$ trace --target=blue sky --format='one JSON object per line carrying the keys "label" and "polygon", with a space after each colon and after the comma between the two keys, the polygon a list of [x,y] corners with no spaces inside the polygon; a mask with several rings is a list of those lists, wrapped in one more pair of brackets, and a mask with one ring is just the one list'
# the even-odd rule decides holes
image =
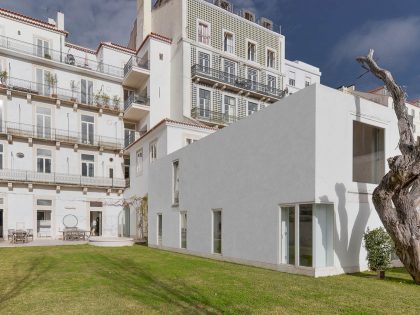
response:
{"label": "blue sky", "polygon": [[[420,54],[420,0],[354,0],[350,1],[332,0],[231,0],[237,7],[253,9],[260,16],[266,16],[282,27],[282,32],[286,37],[286,58],[293,60],[298,59],[320,67],[322,74],[322,83],[332,87],[355,84],[360,90],[368,90],[382,83],[368,74],[357,80],[364,71],[355,61],[355,57],[361,54],[366,54],[369,48],[374,48],[376,57],[381,65],[391,70],[399,84],[406,87],[409,99],[420,97],[420,63],[417,58]],[[66,28],[70,33],[69,41],[95,49],[100,41],[111,41],[125,45],[136,14],[136,0],[0,0],[0,7],[17,11],[44,20],[48,17],[55,18],[57,9],[65,13]]]}

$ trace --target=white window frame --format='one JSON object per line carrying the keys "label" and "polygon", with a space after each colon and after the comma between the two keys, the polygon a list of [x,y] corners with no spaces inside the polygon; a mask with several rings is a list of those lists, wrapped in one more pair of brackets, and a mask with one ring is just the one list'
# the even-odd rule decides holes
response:
{"label": "white window frame", "polygon": [[151,163],[157,160],[158,156],[158,146],[157,148],[158,141],[156,140],[154,140],[150,142],[149,147],[149,159],[150,163]]}
{"label": "white window frame", "polygon": [[[278,81],[278,77],[277,76],[270,73],[267,73],[267,87],[270,89],[276,90],[277,88]],[[269,85],[270,79],[269,81],[269,77],[271,77],[275,79],[275,83],[274,87]],[[273,92],[275,91],[270,91]]]}
{"label": "white window frame", "polygon": [[[200,19],[197,19],[196,26],[196,41],[202,45],[211,46],[211,25],[210,23]],[[200,35],[199,30],[200,24],[206,25],[207,26],[208,34],[208,43],[207,43],[200,41]],[[201,36],[204,37],[206,36]]]}
{"label": "white window frame", "polygon": [[249,114],[249,103],[256,104],[257,106],[257,110],[252,113],[254,113],[258,112],[260,109],[260,104],[257,102],[249,101],[248,99],[247,104],[247,116],[249,116],[253,114]]}
{"label": "white window frame", "polygon": [[179,186],[180,182],[179,175],[180,165],[179,160],[174,160],[172,163],[172,205],[174,206],[178,206],[179,204]]}
{"label": "white window frame", "polygon": [[[245,59],[249,62],[254,63],[258,63],[258,44],[257,42],[250,39],[246,39],[246,55]],[[249,53],[248,48],[249,50],[249,44],[253,44],[255,47],[255,56],[254,60],[249,59]]]}
{"label": "white window frame", "polygon": [[[227,115],[227,119],[229,123],[234,122],[231,116],[237,117],[238,105],[238,99],[237,97],[230,94],[225,94],[227,93],[223,94],[222,95],[222,113],[224,116]],[[226,107],[225,109],[226,103],[225,104],[226,97],[233,99],[234,99],[234,113],[232,114],[228,112],[227,114],[226,112]],[[229,106],[233,106],[231,105],[229,104]]]}
{"label": "white window frame", "polygon": [[[272,69],[277,69],[277,54],[275,50],[271,48],[266,47],[266,59],[265,64],[266,62],[266,67]],[[272,61],[273,65],[271,66],[268,61],[269,52],[273,53],[274,60]]]}
{"label": "white window frame", "polygon": [[143,152],[143,148],[141,148],[136,151],[136,175],[141,175],[143,172],[143,158],[144,160]]}
{"label": "white window frame", "polygon": [[[204,86],[197,86],[197,109],[199,112],[199,117],[206,118],[210,118],[212,110],[212,90]],[[202,108],[200,105],[200,89],[208,91],[210,96],[208,109],[204,108],[206,107]],[[201,114],[200,110],[204,111],[204,115],[201,115]],[[207,113],[205,112],[208,111]]]}
{"label": "white window frame", "polygon": [[[39,67],[35,67],[35,78],[36,88],[37,92],[41,94],[41,95],[50,96],[54,93],[51,86],[50,87],[46,79],[46,73],[50,73],[52,75],[56,76],[56,75],[51,69],[47,69]],[[39,70],[42,75],[42,78],[40,83],[38,77]]]}
{"label": "white window frame", "polygon": [[[81,164],[81,173],[80,171],[81,176],[85,177],[89,177],[93,178],[95,177],[96,167],[95,168],[96,157],[94,154],[88,153],[82,153],[80,154]],[[84,160],[82,155],[93,156],[93,161],[91,161],[86,159]],[[89,166],[91,165],[93,166],[92,171],[93,169],[93,173],[91,176],[89,172]],[[83,164],[86,164],[86,175],[83,175]]]}
{"label": "white window frame", "polygon": [[305,87],[310,86],[312,83],[312,78],[308,76],[306,76],[305,79]]}
{"label": "white window frame", "polygon": [[[35,121],[34,125],[36,126],[36,133],[38,137],[45,139],[51,139],[53,128],[53,121],[54,123],[53,114],[53,110],[51,107],[45,106],[37,106],[35,109]],[[39,113],[38,110],[40,109],[49,110],[49,114],[43,113]],[[42,116],[42,124],[38,125],[38,118]],[[49,122],[50,126],[48,127],[46,126],[47,118],[49,118]]]}
{"label": "white window frame", "polygon": [[[180,248],[183,249],[187,249],[188,245],[187,239],[188,235],[188,215],[187,211],[181,211],[180,214]],[[184,225],[185,233],[185,246],[183,246],[183,241],[182,243],[183,235],[182,237],[183,231],[183,218],[185,215],[185,227]]]}
{"label": "white window frame", "polygon": [[[212,54],[210,52],[198,49],[197,52],[197,64],[199,65],[200,69],[200,71],[206,73],[210,73],[210,70],[212,66]],[[208,69],[205,69],[203,65],[201,64],[200,53],[209,56],[209,62]]]}
{"label": "white window frame", "polygon": [[[46,58],[45,56],[48,54],[51,58],[52,61],[52,49],[53,51],[52,45],[52,41],[49,39],[44,38],[40,37],[34,37],[34,41],[35,45],[34,50],[35,48],[35,54],[37,57]],[[40,49],[38,41],[42,41],[41,48],[42,51],[40,56],[38,53],[39,48]],[[49,44],[48,45],[48,47],[46,50],[45,43]]]}
{"label": "white window frame", "polygon": [[[95,144],[96,126],[96,116],[88,113],[81,113],[80,116],[80,129],[81,141],[85,144],[93,145]],[[93,122],[87,121],[83,121],[83,116],[89,117],[93,118]],[[84,139],[83,130],[83,126],[86,125],[86,139]],[[91,135],[89,129],[92,124],[92,130],[93,134]]]}
{"label": "white window frame", "polygon": [[[37,173],[45,174],[49,174],[54,173],[53,170],[53,154],[52,150],[47,148],[42,147],[38,147],[34,150],[36,150],[36,169]],[[41,159],[42,161],[42,169],[41,171],[38,167],[38,160]],[[46,170],[46,162],[48,159],[50,164],[49,166],[50,168],[48,172]],[[49,154],[43,154],[38,152],[38,150],[44,150],[49,152]]]}
{"label": "white window frame", "polygon": [[[222,46],[223,46],[222,50],[226,53],[228,54],[235,55],[235,50],[236,52],[235,45],[235,34],[233,32],[223,29],[222,34]],[[228,34],[232,36],[232,51],[230,51],[225,49],[225,38],[226,34]]]}

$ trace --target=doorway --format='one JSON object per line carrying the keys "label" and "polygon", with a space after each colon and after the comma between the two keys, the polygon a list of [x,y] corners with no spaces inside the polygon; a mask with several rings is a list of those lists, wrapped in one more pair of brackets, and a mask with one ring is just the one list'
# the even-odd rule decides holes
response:
{"label": "doorway", "polygon": [[90,211],[90,224],[91,236],[102,236],[102,212],[100,211]]}
{"label": "doorway", "polygon": [[1,238],[5,237],[3,235],[3,211],[4,210],[0,209],[0,238]]}

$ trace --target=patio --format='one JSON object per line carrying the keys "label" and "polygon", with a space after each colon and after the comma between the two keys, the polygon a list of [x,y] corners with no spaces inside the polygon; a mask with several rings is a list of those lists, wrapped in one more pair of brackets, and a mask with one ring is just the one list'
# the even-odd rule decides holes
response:
{"label": "patio", "polygon": [[54,246],[73,245],[81,245],[86,244],[89,242],[86,240],[73,241],[65,240],[67,241],[62,240],[42,239],[33,239],[35,240],[25,243],[13,243],[7,240],[0,240],[0,248],[21,247],[33,247]]}

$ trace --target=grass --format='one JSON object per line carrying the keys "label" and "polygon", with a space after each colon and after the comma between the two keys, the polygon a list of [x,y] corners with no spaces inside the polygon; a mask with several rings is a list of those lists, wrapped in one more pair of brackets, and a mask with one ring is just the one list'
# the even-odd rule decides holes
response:
{"label": "grass", "polygon": [[420,286],[414,285],[409,276],[402,268],[387,272],[387,281],[376,280],[373,273],[364,273],[316,279],[234,264],[220,262],[137,246],[126,248],[102,248],[90,246],[64,246],[53,247],[0,248],[0,314],[151,314],[155,313],[206,314],[230,313],[245,314],[277,313],[286,314],[420,314]]}

